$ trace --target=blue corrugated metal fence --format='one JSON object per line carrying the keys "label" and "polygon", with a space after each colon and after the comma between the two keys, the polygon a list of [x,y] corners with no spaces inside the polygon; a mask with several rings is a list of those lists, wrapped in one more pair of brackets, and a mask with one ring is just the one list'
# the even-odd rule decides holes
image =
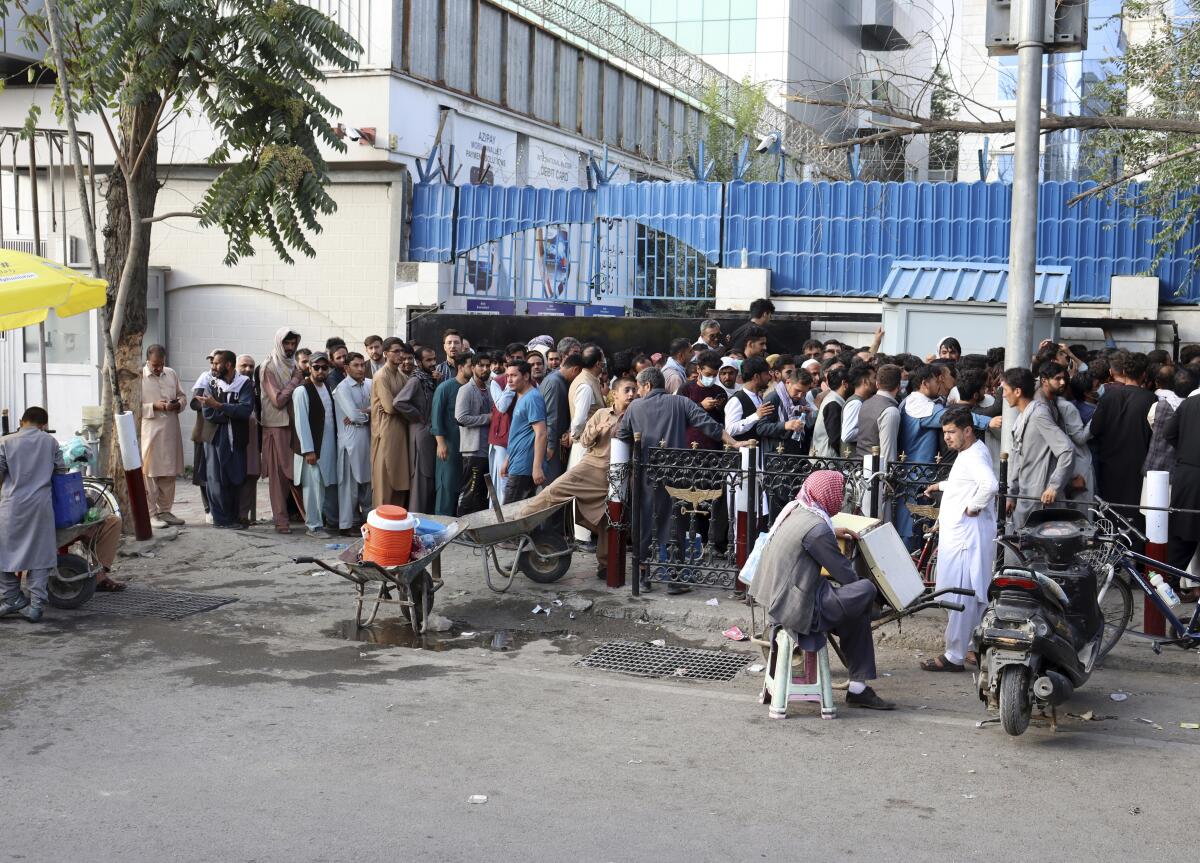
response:
{"label": "blue corrugated metal fence", "polygon": [[[911,259],[996,263],[1007,262],[1011,208],[1011,186],[998,183],[901,183],[827,182],[731,183],[725,186],[714,183],[641,183],[601,186],[599,191],[463,186],[456,205],[449,187],[418,187],[414,199],[412,259],[449,261],[451,242],[457,255],[506,235],[539,226],[623,219],[676,239],[710,263],[739,267],[744,249],[749,266],[772,269],[772,294],[800,296],[879,296],[893,261]],[[1145,273],[1155,256],[1153,240],[1159,222],[1110,197],[1098,196],[1069,208],[1066,202],[1091,184],[1047,183],[1042,186],[1039,208],[1038,264],[1070,268],[1072,302],[1107,302],[1111,276]],[[1163,303],[1200,302],[1200,275],[1185,252],[1200,242],[1200,226],[1195,226],[1164,255],[1157,269]],[[666,296],[698,296],[672,286]]]}

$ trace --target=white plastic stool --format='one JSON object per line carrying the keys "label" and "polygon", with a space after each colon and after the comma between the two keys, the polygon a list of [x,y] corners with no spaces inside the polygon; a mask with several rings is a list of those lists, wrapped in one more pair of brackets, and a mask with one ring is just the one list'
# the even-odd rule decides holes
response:
{"label": "white plastic stool", "polygon": [[836,719],[836,707],[834,702],[827,648],[824,644],[817,652],[804,651],[804,666],[801,674],[793,677],[793,654],[796,643],[782,626],[775,626],[772,633],[771,646],[766,665],[764,685],[760,697],[760,703],[769,704],[769,717],[775,719],[786,718],[789,704],[794,701],[820,702],[822,719]]}

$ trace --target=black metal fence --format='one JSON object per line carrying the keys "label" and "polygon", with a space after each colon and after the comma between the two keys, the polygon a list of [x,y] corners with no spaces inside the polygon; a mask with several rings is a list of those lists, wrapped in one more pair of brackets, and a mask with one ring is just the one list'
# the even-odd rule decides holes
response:
{"label": "black metal fence", "polygon": [[[615,489],[629,479],[625,522],[632,535],[633,567],[632,590],[637,594],[656,585],[738,589],[737,575],[763,524],[769,524],[786,502],[794,498],[809,475],[820,470],[836,470],[846,478],[846,510],[892,519],[902,506],[911,520],[912,535],[921,537],[937,518],[936,501],[922,496],[929,484],[946,480],[953,465],[950,459],[930,463],[899,460],[876,472],[863,458],[830,458],[730,449],[716,450],[671,448],[661,444],[647,449],[644,458],[639,439],[632,448],[632,460],[627,473],[619,465],[609,472]],[[1006,488],[1007,462],[1000,464],[1001,502]],[[1003,504],[997,517],[1003,526]],[[751,453],[744,463],[742,452]]]}

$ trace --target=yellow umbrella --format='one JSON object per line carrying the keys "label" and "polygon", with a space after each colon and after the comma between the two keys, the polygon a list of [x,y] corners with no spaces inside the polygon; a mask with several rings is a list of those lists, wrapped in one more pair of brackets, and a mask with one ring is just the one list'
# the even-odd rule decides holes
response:
{"label": "yellow umbrella", "polygon": [[50,310],[54,310],[60,317],[67,317],[105,305],[107,283],[103,280],[89,277],[58,263],[37,256],[16,251],[0,249],[0,331],[22,328],[44,322]]}

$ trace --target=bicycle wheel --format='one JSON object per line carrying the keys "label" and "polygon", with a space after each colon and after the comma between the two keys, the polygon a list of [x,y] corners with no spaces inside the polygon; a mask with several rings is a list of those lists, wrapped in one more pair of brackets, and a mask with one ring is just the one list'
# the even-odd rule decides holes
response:
{"label": "bicycle wheel", "polygon": [[1100,609],[1104,622],[1104,632],[1096,661],[1099,662],[1119,641],[1128,625],[1133,613],[1133,600],[1131,588],[1120,572],[1114,574],[1100,603]]}

